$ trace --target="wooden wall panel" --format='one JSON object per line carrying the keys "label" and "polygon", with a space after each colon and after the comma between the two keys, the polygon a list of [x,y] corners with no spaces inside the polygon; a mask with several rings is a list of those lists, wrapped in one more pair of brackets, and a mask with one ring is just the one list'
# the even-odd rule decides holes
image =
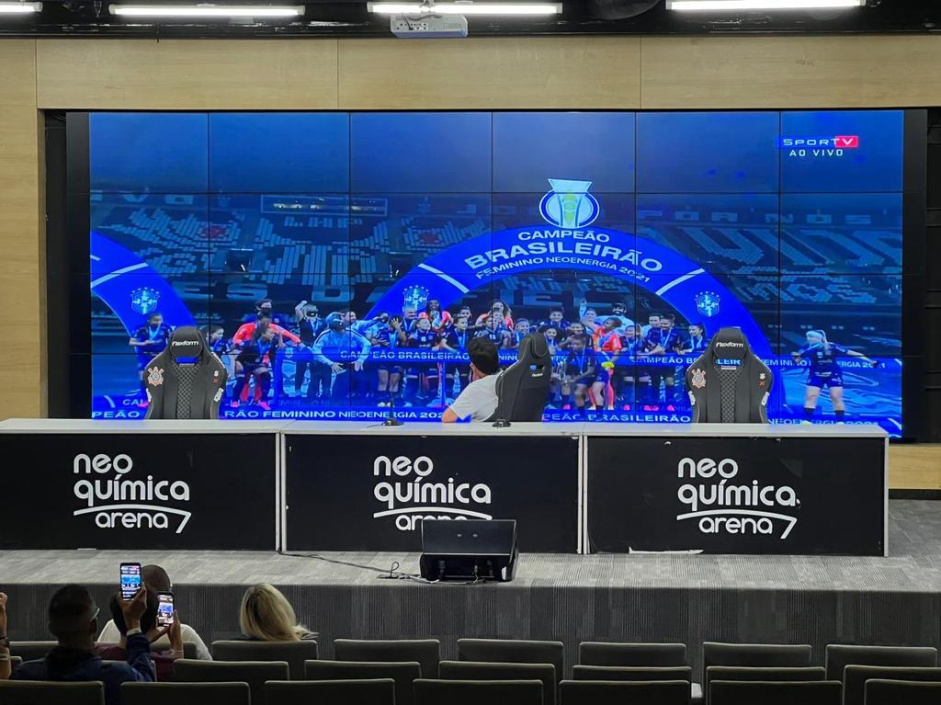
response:
{"label": "wooden wall panel", "polygon": [[941,490],[941,444],[925,444],[921,445],[898,445],[890,446],[890,487],[894,489],[914,489]]}
{"label": "wooden wall panel", "polygon": [[35,40],[0,40],[0,216],[0,312],[0,327],[10,331],[27,326],[29,334],[7,336],[0,362],[0,419],[16,416],[41,416],[45,409],[44,376],[45,365],[44,264],[40,242],[42,230],[40,220],[40,165],[41,161],[39,115],[36,105]]}
{"label": "wooden wall panel", "polygon": [[640,39],[624,37],[577,37],[555,38],[472,38],[464,40],[342,40],[339,45],[339,105],[341,109],[634,109],[639,107]]}
{"label": "wooden wall panel", "polygon": [[249,110],[332,109],[337,108],[337,41],[333,39],[311,40],[99,40],[45,39],[39,41],[37,56],[38,74],[38,100],[40,108],[159,110],[245,109]]}
{"label": "wooden wall panel", "polygon": [[802,108],[901,107],[938,105],[941,97],[941,36],[870,36],[797,37],[761,37],[643,38],[642,43],[642,105],[643,109]]}

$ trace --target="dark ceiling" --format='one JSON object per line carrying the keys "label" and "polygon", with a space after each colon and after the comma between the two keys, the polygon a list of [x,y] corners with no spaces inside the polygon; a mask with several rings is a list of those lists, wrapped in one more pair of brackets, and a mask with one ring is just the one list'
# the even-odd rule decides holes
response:
{"label": "dark ceiling", "polygon": [[[546,19],[468,18],[470,36],[492,36],[604,34],[774,34],[923,33],[941,30],[941,0],[870,0],[867,7],[848,11],[810,12],[756,12],[706,16],[667,12],[663,0],[565,0],[563,14]],[[41,14],[33,16],[6,16],[0,20],[0,36],[229,37],[390,37],[387,18],[368,14],[364,0],[337,0],[330,2],[315,0],[283,0],[283,4],[308,6],[302,21],[244,21],[222,22],[167,21],[160,23],[125,21],[108,14],[108,1],[45,0]],[[239,4],[237,0],[217,0],[222,4]]]}

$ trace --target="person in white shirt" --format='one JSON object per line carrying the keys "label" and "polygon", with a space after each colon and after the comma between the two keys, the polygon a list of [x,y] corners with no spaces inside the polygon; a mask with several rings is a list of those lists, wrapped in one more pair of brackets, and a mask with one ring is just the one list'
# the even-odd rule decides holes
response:
{"label": "person in white shirt", "polygon": [[454,402],[442,415],[442,423],[453,423],[469,418],[473,422],[482,422],[490,418],[496,410],[498,403],[496,391],[496,385],[499,369],[499,358],[497,346],[487,337],[478,337],[471,340],[467,347],[469,356],[472,382],[465,388]]}
{"label": "person in white shirt", "polygon": [[[172,592],[172,584],[166,571],[160,565],[144,565],[141,570],[142,583],[155,594],[162,592]],[[181,624],[180,629],[183,644],[192,643],[196,645],[196,659],[208,661],[212,660],[211,653],[195,629],[185,624]],[[113,620],[109,620],[96,641],[103,644],[116,644],[120,642],[122,636]],[[171,648],[169,639],[167,635],[163,635],[152,644],[153,648],[166,650]]]}

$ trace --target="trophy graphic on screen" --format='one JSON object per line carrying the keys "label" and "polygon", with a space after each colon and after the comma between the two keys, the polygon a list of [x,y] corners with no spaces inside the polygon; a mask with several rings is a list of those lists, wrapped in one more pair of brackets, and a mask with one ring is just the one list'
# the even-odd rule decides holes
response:
{"label": "trophy graphic on screen", "polygon": [[598,202],[588,191],[592,183],[591,181],[548,179],[552,190],[545,195],[540,202],[540,213],[546,221],[561,228],[572,229],[584,227],[591,224],[598,217],[600,209]]}

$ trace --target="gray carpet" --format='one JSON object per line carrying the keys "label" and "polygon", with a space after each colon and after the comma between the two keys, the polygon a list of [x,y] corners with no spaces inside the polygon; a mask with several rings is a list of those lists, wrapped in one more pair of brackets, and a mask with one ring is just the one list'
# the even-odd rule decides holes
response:
{"label": "gray carpet", "polygon": [[[237,634],[237,605],[245,585],[265,581],[283,587],[302,621],[321,633],[321,655],[331,657],[333,638],[439,637],[444,658],[456,657],[456,638],[466,636],[563,640],[566,647],[567,669],[575,662],[579,640],[680,641],[689,644],[691,661],[698,676],[701,644],[705,640],[812,644],[819,663],[826,643],[875,643],[941,646],[941,502],[894,499],[890,504],[890,558],[689,556],[685,555],[521,555],[515,582],[505,585],[422,585],[409,581],[379,579],[376,572],[314,559],[265,553],[40,551],[0,552],[0,588],[10,594],[10,630],[13,640],[45,638],[44,608],[55,586],[70,581],[90,584],[106,613],[108,595],[116,586],[119,561],[158,562],[170,571],[182,616],[209,641]],[[418,554],[342,553],[328,557],[387,570],[396,560],[405,571],[417,572]]]}

